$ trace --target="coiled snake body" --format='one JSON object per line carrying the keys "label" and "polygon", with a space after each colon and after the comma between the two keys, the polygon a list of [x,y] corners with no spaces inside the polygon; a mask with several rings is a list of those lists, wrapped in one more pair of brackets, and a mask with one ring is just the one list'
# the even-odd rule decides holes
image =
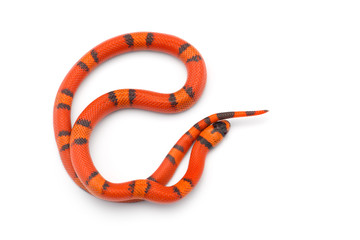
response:
{"label": "coiled snake body", "polygon": [[[57,145],[65,169],[77,185],[86,191],[101,199],[117,202],[133,202],[141,200],[163,203],[174,202],[186,196],[198,182],[202,174],[206,155],[210,149],[217,145],[229,130],[230,123],[223,119],[263,114],[267,111],[230,112],[214,114],[201,120],[188,130],[177,142],[154,173],[146,179],[131,181],[123,183],[113,183],[104,179],[94,166],[89,153],[89,140],[92,130],[103,117],[116,110],[127,108],[136,108],[165,113],[174,113],[183,111],[189,108],[200,98],[206,83],[206,69],[204,61],[199,52],[187,42],[171,35],[156,33],[139,32],[119,36],[108,40],[97,46],[83,56],[73,67],[62,82],[57,94],[54,107],[54,128]],[[176,92],[167,94],[135,89],[123,89],[110,92],[101,96],[94,101],[80,114],[73,127],[71,127],[70,113],[73,97],[79,85],[84,79],[96,66],[114,56],[127,52],[139,50],[148,50],[165,52],[179,58],[186,66],[188,75],[185,85]],[[187,171],[182,179],[172,186],[165,186],[172,176],[183,158],[194,142]]]}

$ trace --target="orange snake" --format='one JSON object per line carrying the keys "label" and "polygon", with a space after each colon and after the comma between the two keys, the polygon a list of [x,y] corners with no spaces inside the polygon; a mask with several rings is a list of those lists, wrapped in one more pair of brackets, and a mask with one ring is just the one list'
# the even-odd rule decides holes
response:
{"label": "orange snake", "polygon": [[[126,108],[134,108],[165,113],[174,113],[183,111],[191,107],[201,97],[206,81],[206,68],[203,58],[195,48],[184,40],[166,34],[146,32],[138,32],[123,35],[110,39],[100,44],[88,52],[74,65],[61,84],[56,97],[54,108],[54,128],[57,145],[65,169],[77,185],[86,191],[101,199],[117,202],[133,202],[143,200],[161,203],[167,203],[176,201],[186,196],[198,182],[203,172],[205,158],[209,150],[217,145],[229,130],[230,123],[223,119],[257,115],[267,112],[266,110],[258,111],[234,112],[219,113],[211,115],[198,122],[183,135],[172,148],[156,171],[146,179],[136,180],[123,183],[113,183],[104,179],[94,166],[89,151],[89,140],[92,130],[101,119],[113,111]],[[80,115],[72,128],[70,114],[73,97],[78,87],[88,74],[101,63],[119,54],[140,50],[161,51],[177,57],[186,65],[188,77],[185,86],[176,92],[167,94],[135,89],[122,89],[110,92],[101,96],[93,101]],[[194,142],[188,168],[182,179],[172,186],[165,186],[175,172],[177,167]]]}

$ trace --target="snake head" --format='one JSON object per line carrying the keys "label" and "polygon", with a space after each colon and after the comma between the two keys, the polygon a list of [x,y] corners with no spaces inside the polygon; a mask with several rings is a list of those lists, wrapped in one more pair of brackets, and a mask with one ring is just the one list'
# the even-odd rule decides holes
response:
{"label": "snake head", "polygon": [[224,137],[226,135],[230,128],[230,122],[226,120],[223,120],[216,122],[212,124],[213,128],[214,129],[210,132],[213,133],[217,132],[219,133]]}
{"label": "snake head", "polygon": [[207,146],[209,146],[209,148],[215,147],[223,138],[226,135],[230,128],[230,123],[226,120],[222,120],[214,123],[205,129],[200,133],[200,139],[203,139],[203,141],[207,142]]}

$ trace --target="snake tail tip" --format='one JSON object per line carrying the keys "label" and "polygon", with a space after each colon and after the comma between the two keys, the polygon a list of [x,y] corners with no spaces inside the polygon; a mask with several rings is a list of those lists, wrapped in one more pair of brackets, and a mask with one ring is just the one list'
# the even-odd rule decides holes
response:
{"label": "snake tail tip", "polygon": [[255,111],[255,114],[253,115],[261,115],[266,113],[270,111],[268,110],[262,110],[258,111]]}
{"label": "snake tail tip", "polygon": [[244,112],[246,113],[246,116],[252,116],[261,115],[266,113],[270,110],[258,110],[256,111],[248,111]]}

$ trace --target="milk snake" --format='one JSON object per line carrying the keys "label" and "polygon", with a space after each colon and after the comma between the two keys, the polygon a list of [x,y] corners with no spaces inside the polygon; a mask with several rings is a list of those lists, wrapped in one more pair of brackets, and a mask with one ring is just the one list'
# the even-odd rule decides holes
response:
{"label": "milk snake", "polygon": [[[143,32],[139,32],[118,36],[101,43],[83,56],[72,68],[66,76],[59,89],[56,98],[54,108],[54,128],[56,140],[61,159],[66,170],[75,183],[84,190],[101,199],[116,202],[133,202],[143,200],[161,203],[167,203],[176,201],[186,196],[198,182],[203,171],[205,158],[209,150],[217,145],[229,130],[230,123],[223,119],[257,115],[267,112],[266,110],[259,111],[231,112],[219,113],[208,116],[191,127],[175,144],[156,171],[146,179],[136,180],[123,183],[113,183],[104,179],[94,166],[89,153],[89,140],[92,130],[101,119],[110,113],[119,109],[134,108],[164,113],[175,113],[183,111],[191,107],[201,97],[206,81],[206,68],[203,58],[195,48],[185,41],[174,36],[159,33]],[[184,86],[176,92],[167,94],[135,89],[122,89],[110,92],[101,96],[93,101],[80,115],[72,128],[70,114],[73,97],[78,87],[88,74],[101,63],[119,54],[140,50],[147,50],[164,52],[177,57],[184,63],[187,69],[187,80]],[[194,142],[188,168],[182,179],[172,186],[166,186],[181,161]]]}

